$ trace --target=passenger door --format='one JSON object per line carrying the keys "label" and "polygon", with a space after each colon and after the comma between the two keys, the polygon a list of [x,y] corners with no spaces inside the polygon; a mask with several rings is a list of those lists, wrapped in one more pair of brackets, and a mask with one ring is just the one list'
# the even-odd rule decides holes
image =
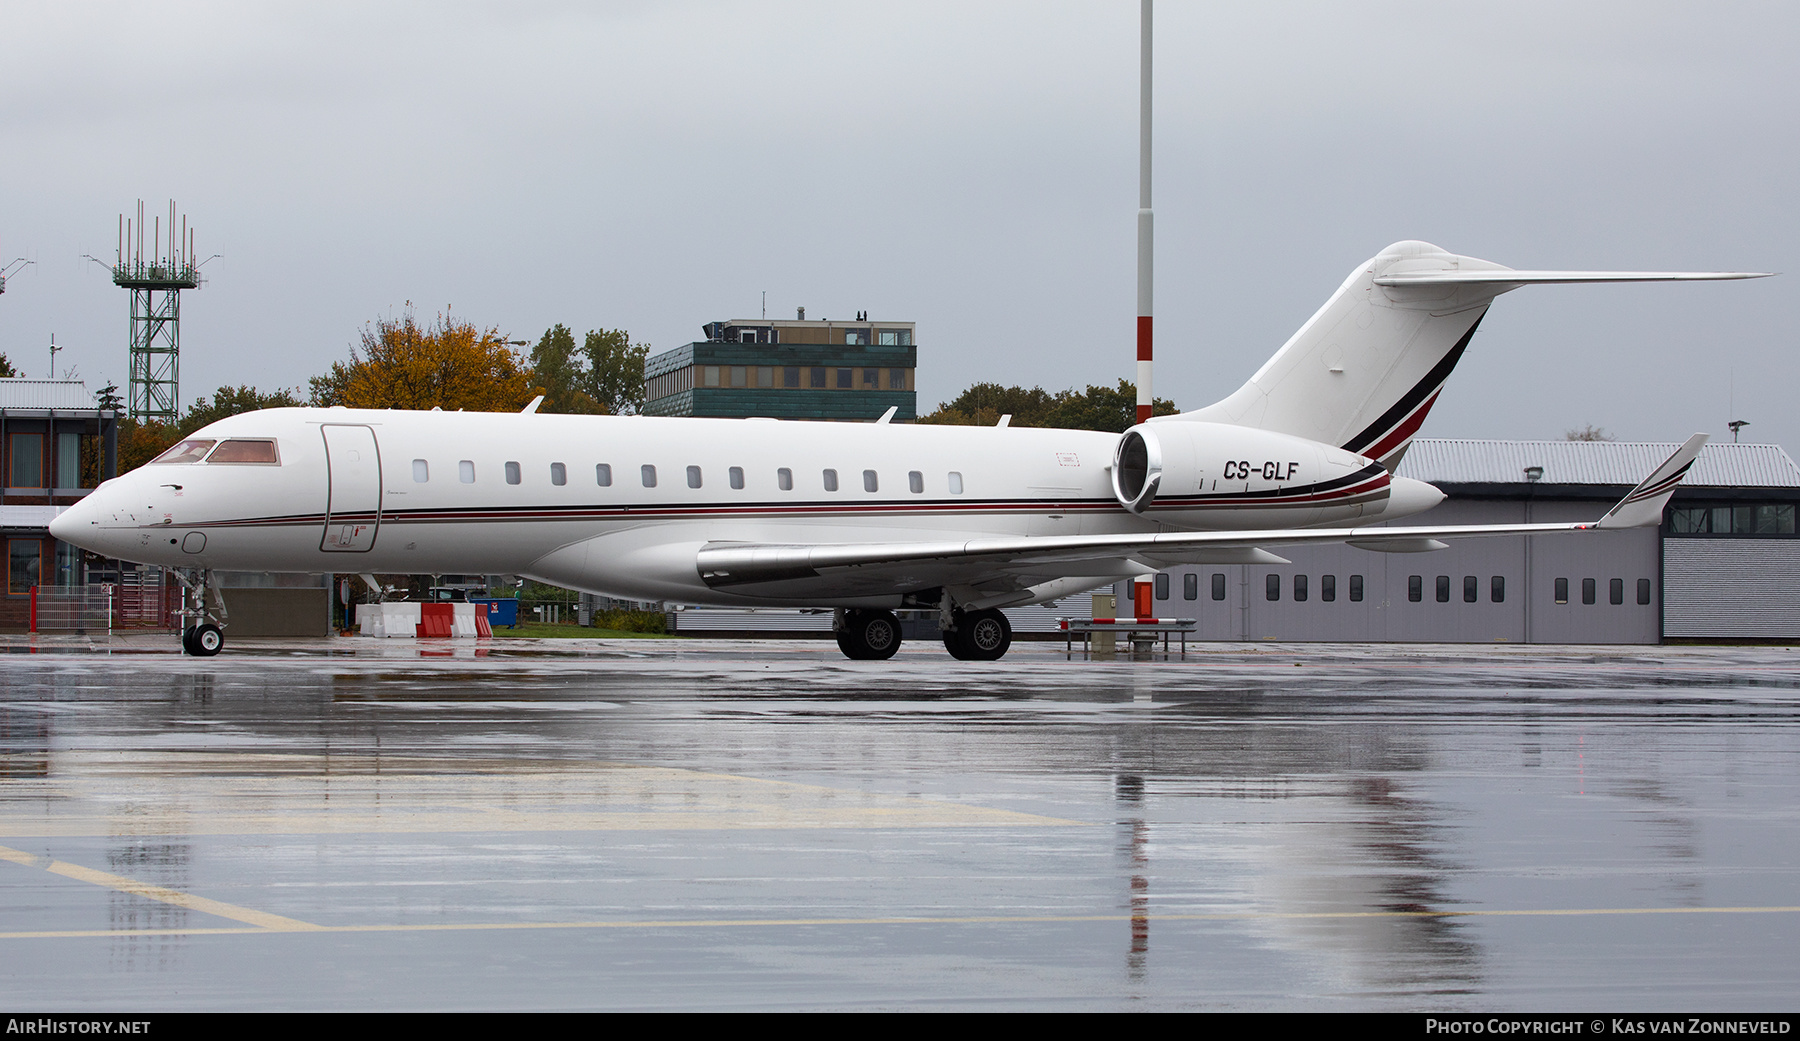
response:
{"label": "passenger door", "polygon": [[326,424],[321,427],[327,454],[329,489],[321,551],[331,552],[367,552],[373,548],[378,530],[382,488],[380,461],[375,435],[370,426]]}

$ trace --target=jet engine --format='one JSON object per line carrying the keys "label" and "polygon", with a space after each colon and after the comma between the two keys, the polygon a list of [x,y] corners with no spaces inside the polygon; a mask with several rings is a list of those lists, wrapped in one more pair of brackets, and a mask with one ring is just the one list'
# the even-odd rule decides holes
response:
{"label": "jet engine", "polygon": [[1185,501],[1194,505],[1248,496],[1268,505],[1279,505],[1284,496],[1295,495],[1295,505],[1307,498],[1366,473],[1368,481],[1386,486],[1386,472],[1364,457],[1325,444],[1290,435],[1232,425],[1169,418],[1135,426],[1125,431],[1116,447],[1112,470],[1113,489],[1119,502],[1130,511],[1140,514],[1158,500],[1167,506]]}

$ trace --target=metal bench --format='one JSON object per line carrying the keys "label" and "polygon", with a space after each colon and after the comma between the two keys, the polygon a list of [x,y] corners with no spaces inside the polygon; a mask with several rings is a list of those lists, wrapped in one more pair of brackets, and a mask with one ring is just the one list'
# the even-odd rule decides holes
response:
{"label": "metal bench", "polygon": [[1127,633],[1129,642],[1135,646],[1141,644],[1153,647],[1157,634],[1161,635],[1165,654],[1169,651],[1171,635],[1179,638],[1181,654],[1185,655],[1187,636],[1197,630],[1197,618],[1141,618],[1129,619],[1107,618],[1058,618],[1059,627],[1065,634],[1066,653],[1072,654],[1073,637],[1078,634],[1083,638],[1084,654],[1089,653],[1091,637],[1096,633]]}

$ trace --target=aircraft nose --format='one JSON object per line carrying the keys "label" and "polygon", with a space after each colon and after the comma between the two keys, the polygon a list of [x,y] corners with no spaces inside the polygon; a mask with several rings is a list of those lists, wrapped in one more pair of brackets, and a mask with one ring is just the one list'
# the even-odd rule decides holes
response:
{"label": "aircraft nose", "polygon": [[101,521],[104,515],[104,509],[99,501],[104,495],[97,489],[75,504],[65,509],[50,522],[49,531],[55,539],[94,551],[101,551]]}

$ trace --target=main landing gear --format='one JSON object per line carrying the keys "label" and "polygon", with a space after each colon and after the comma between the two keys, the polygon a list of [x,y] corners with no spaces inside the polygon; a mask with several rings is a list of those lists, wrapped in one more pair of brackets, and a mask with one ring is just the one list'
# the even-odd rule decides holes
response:
{"label": "main landing gear", "polygon": [[893,612],[884,610],[851,610],[839,609],[834,616],[834,633],[841,651],[851,660],[884,660],[892,657],[900,647],[902,640],[899,620]]}
{"label": "main landing gear", "polygon": [[206,658],[218,654],[224,644],[222,628],[227,624],[228,614],[222,596],[210,570],[197,571],[192,581],[179,570],[172,572],[183,587],[182,606],[180,616],[182,627],[181,644],[185,654]]}
{"label": "main landing gear", "polygon": [[943,630],[942,635],[946,649],[955,659],[967,661],[992,661],[1000,659],[1010,647],[1012,636],[1009,620],[998,608],[975,611],[953,611],[954,627]]}

